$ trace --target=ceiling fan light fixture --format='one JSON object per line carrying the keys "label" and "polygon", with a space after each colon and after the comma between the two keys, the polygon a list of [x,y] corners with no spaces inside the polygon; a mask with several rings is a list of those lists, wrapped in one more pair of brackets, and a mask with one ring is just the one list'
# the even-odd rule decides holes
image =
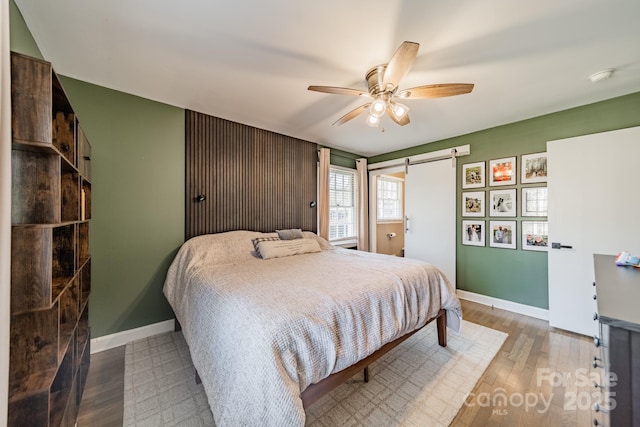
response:
{"label": "ceiling fan light fixture", "polygon": [[408,113],[409,109],[406,105],[394,102],[393,104],[392,102],[391,109],[393,114],[398,120],[401,119]]}
{"label": "ceiling fan light fixture", "polygon": [[380,121],[380,117],[377,117],[371,114],[370,113],[367,117],[366,122],[368,126],[373,127],[378,127]]}
{"label": "ceiling fan light fixture", "polygon": [[443,83],[418,86],[407,89],[399,90],[400,82],[410,70],[417,56],[419,44],[414,42],[404,41],[398,48],[388,63],[382,64],[371,68],[366,74],[367,90],[328,86],[308,86],[308,90],[333,94],[366,97],[371,99],[344,115],[333,124],[343,124],[361,114],[367,112],[366,122],[369,126],[377,127],[380,121],[385,114],[399,126],[405,126],[410,123],[407,105],[396,103],[395,100],[412,99],[441,98],[470,93],[475,84],[465,83]]}
{"label": "ceiling fan light fixture", "polygon": [[613,69],[606,69],[597,72],[589,76],[590,82],[595,83],[611,78],[615,70]]}
{"label": "ceiling fan light fixture", "polygon": [[380,97],[378,97],[371,103],[370,110],[370,115],[375,117],[379,119],[379,118],[383,116],[385,111],[387,107],[387,104],[385,100]]}

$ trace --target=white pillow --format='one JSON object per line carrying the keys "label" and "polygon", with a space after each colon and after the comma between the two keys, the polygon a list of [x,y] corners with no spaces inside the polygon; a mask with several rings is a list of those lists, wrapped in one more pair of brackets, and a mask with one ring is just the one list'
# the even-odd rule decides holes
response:
{"label": "white pillow", "polygon": [[269,236],[265,237],[260,237],[253,239],[252,240],[253,245],[256,252],[259,256],[261,256],[260,252],[259,243],[263,241],[277,241],[281,239],[277,236]]}
{"label": "white pillow", "polygon": [[303,238],[304,239],[267,241],[262,241],[258,242],[258,252],[263,259],[268,259],[291,256],[300,254],[320,252],[321,248],[316,240]]}

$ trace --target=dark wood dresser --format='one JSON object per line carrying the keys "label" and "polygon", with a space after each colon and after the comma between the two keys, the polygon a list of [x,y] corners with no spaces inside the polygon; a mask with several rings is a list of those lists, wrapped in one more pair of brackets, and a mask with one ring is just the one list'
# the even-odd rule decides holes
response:
{"label": "dark wood dresser", "polygon": [[594,259],[598,313],[593,317],[600,321],[600,336],[595,338],[595,343],[598,350],[593,366],[602,370],[602,382],[594,385],[607,397],[599,404],[594,402],[594,425],[619,426],[633,426],[640,427],[640,269],[631,267],[615,266],[615,256],[595,254]]}

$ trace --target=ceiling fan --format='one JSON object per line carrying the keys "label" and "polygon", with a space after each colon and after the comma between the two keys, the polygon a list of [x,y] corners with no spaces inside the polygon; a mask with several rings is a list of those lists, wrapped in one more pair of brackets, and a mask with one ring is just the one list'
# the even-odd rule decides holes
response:
{"label": "ceiling fan", "polygon": [[464,83],[456,83],[425,85],[403,90],[398,90],[400,81],[409,71],[414,62],[418,52],[419,44],[414,42],[405,41],[400,46],[387,64],[381,64],[370,69],[365,76],[368,86],[368,91],[348,88],[325,86],[309,86],[308,90],[333,94],[368,97],[372,100],[349,112],[333,123],[340,125],[368,110],[367,125],[377,127],[385,112],[396,123],[402,126],[410,123],[407,106],[396,101],[396,99],[412,99],[435,98],[453,96],[471,92],[475,85]]}

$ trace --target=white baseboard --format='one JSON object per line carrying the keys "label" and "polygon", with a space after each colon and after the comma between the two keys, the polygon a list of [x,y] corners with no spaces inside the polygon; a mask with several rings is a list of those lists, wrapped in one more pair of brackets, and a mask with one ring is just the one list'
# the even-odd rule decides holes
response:
{"label": "white baseboard", "polygon": [[124,345],[128,342],[167,332],[174,331],[174,319],[161,322],[124,331],[91,339],[91,354],[107,350]]}
{"label": "white baseboard", "polygon": [[[91,354],[107,350],[124,345],[128,342],[175,330],[174,329],[174,319],[161,322],[96,338],[91,340]],[[549,321],[548,310],[487,296],[457,289],[457,294],[460,298],[482,304],[491,306],[536,318]]]}
{"label": "white baseboard", "polygon": [[456,292],[459,298],[486,305],[525,315],[539,319],[548,321],[549,317],[548,310],[536,307],[496,298],[484,295],[457,289]]}

